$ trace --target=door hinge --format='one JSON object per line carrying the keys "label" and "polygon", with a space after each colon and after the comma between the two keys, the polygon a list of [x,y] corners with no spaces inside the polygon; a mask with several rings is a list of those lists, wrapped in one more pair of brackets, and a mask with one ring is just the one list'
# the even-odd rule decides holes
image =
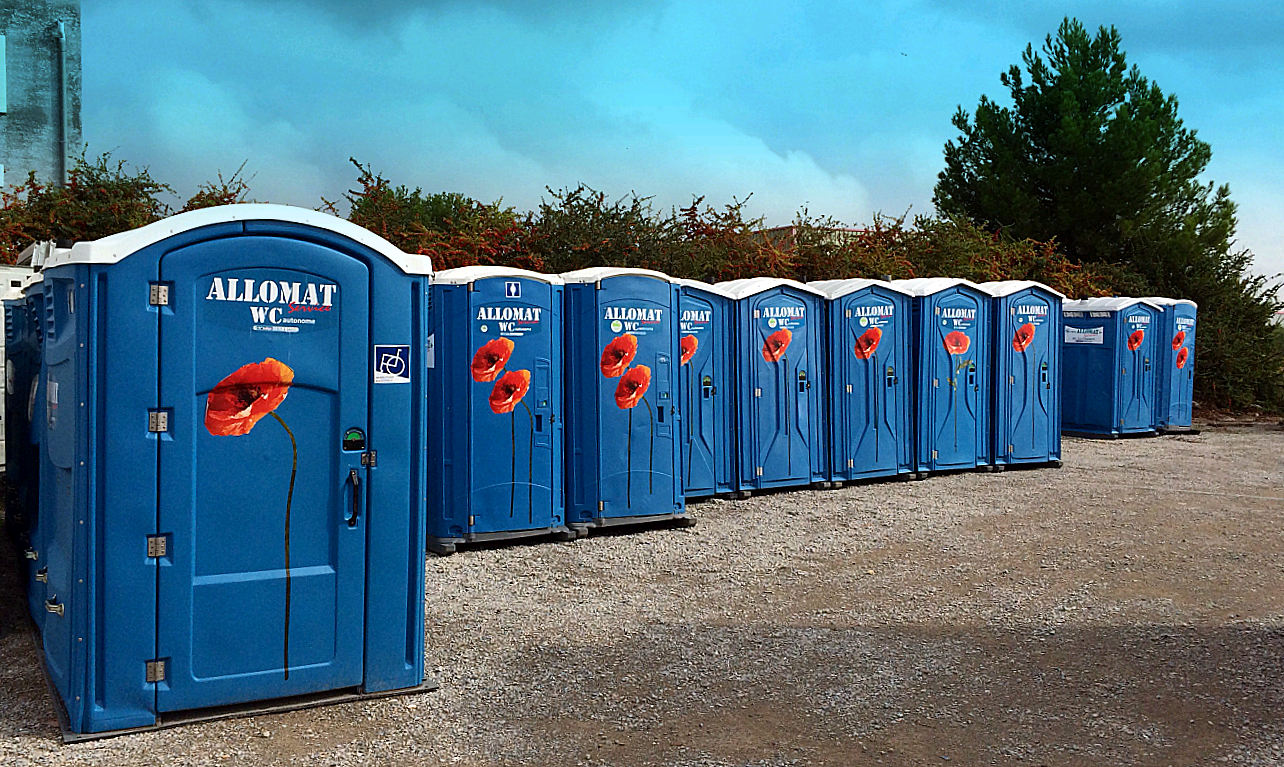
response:
{"label": "door hinge", "polygon": [[371,450],[371,451],[362,452],[360,460],[362,466],[367,467],[376,467],[377,451]]}
{"label": "door hinge", "polygon": [[24,553],[25,558],[31,560],[35,561],[39,559],[38,551],[33,548],[27,548]]}
{"label": "door hinge", "polygon": [[849,393],[853,393],[853,388],[851,384],[847,384],[849,385],[846,385],[846,392]]}
{"label": "door hinge", "polygon": [[35,575],[35,580],[39,582],[48,583],[48,578],[47,567],[43,567],[38,570]]}
{"label": "door hinge", "polygon": [[1010,374],[1009,379],[1009,384],[1014,386],[1015,382],[1015,376]]}
{"label": "door hinge", "polygon": [[854,459],[848,459],[847,464],[848,468],[854,468]]}
{"label": "door hinge", "polygon": [[157,683],[166,680],[166,673],[167,669],[165,660],[152,660],[146,662],[146,683]]}
{"label": "door hinge", "polygon": [[604,509],[604,505],[605,507],[604,501],[599,501],[598,506],[598,511],[603,513]]}
{"label": "door hinge", "polygon": [[151,558],[155,558],[167,556],[167,535],[154,535],[152,536],[147,536],[147,557]]}
{"label": "door hinge", "polygon": [[1014,445],[1010,444],[1008,446],[1008,453],[1010,454],[1014,452]]}
{"label": "door hinge", "polygon": [[470,527],[475,526],[475,516],[473,515],[469,515],[468,520],[468,524]]}
{"label": "door hinge", "polygon": [[149,288],[149,304],[152,306],[168,306],[170,289],[169,285],[156,283],[150,283]]}
{"label": "door hinge", "polygon": [[939,379],[934,378],[933,380],[933,384],[932,384],[934,388],[939,388]]}
{"label": "door hinge", "polygon": [[938,458],[938,451],[933,449],[932,453],[932,457],[934,460]]}
{"label": "door hinge", "polygon": [[755,472],[756,476],[762,476],[763,474],[763,469],[761,466],[757,467]]}
{"label": "door hinge", "polygon": [[754,391],[754,396],[756,397],[760,397],[762,396],[762,392],[761,388],[755,388]]}
{"label": "door hinge", "polygon": [[163,433],[168,432],[168,425],[169,411],[161,409],[148,410],[148,433]]}

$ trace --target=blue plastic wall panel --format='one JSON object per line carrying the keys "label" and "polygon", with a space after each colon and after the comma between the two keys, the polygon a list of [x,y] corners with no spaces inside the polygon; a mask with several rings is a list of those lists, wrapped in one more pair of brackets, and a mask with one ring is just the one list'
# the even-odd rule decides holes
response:
{"label": "blue plastic wall panel", "polygon": [[683,438],[684,492],[688,500],[734,491],[735,439],[730,418],[732,348],[733,301],[721,295],[685,284],[681,289],[679,405]]}
{"label": "blue plastic wall panel", "polygon": [[779,286],[736,300],[736,412],[739,447],[738,485],[741,490],[797,486],[828,480],[826,409],[823,327],[824,298],[787,286]]}
{"label": "blue plastic wall panel", "polygon": [[1062,326],[1061,308],[1062,297],[1034,286],[1009,295],[993,299],[994,356],[993,417],[993,464],[1000,465],[1048,463],[1061,459],[1061,414],[1060,410]]}
{"label": "blue plastic wall panel", "polygon": [[[272,222],[239,222],[203,227],[158,242],[111,265],[64,265],[47,270],[46,401],[42,518],[49,522],[49,595],[65,612],[47,619],[43,636],[48,667],[76,732],[99,732],[153,724],[158,714],[345,688],[386,689],[415,686],[422,680],[422,595],[424,527],[424,365],[426,284],[407,277],[364,246],[320,229]],[[158,282],[171,288],[169,305],[148,306],[148,285]],[[146,662],[165,660],[165,680],[147,683]],[[166,541],[164,556],[146,557],[149,536]],[[150,412],[163,415],[167,428],[149,431]],[[362,466],[366,451],[378,451],[377,468]]]}
{"label": "blue plastic wall panel", "polygon": [[1188,303],[1168,303],[1163,306],[1162,313],[1163,334],[1157,339],[1159,362],[1156,424],[1159,429],[1189,428],[1192,424],[1194,359],[1197,307]]}
{"label": "blue plastic wall panel", "polygon": [[568,283],[565,287],[565,375],[567,523],[578,528],[673,517],[686,513],[681,484],[681,452],[676,435],[679,347],[677,287],[670,282],[641,275],[622,274],[601,279],[598,283]]}
{"label": "blue plastic wall panel", "polygon": [[990,296],[966,285],[956,285],[929,295],[916,297],[913,302],[914,326],[914,363],[916,371],[916,470],[922,472],[968,469],[988,464],[990,449],[990,427],[989,408],[991,379],[990,326]]}
{"label": "blue plastic wall panel", "polygon": [[434,480],[430,485],[429,537],[441,542],[457,542],[563,530],[564,523],[563,465],[560,416],[562,363],[561,286],[518,276],[495,276],[464,284],[434,284],[431,329],[435,354],[429,373],[430,470]]}
{"label": "blue plastic wall panel", "polygon": [[914,438],[910,417],[913,377],[910,365],[912,335],[910,297],[874,285],[828,301],[829,393],[831,402],[830,437],[832,480],[851,480],[890,476],[912,471]]}
{"label": "blue plastic wall panel", "polygon": [[1077,433],[1107,435],[1119,433],[1119,395],[1120,377],[1116,349],[1118,342],[1116,313],[1110,312],[1065,311],[1063,315],[1062,430]]}

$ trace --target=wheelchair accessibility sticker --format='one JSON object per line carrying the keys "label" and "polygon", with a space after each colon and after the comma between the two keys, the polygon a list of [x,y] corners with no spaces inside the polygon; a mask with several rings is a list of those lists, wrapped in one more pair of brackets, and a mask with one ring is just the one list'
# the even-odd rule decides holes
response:
{"label": "wheelchair accessibility sticker", "polygon": [[406,345],[374,345],[373,374],[373,383],[378,384],[398,384],[411,382],[410,371],[410,347]]}

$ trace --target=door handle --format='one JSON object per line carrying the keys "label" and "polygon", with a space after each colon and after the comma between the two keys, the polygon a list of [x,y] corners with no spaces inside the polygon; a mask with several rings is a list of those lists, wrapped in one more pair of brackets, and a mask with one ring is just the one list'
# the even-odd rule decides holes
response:
{"label": "door handle", "polygon": [[356,528],[360,506],[360,480],[359,475],[356,469],[351,469],[348,480],[352,487],[351,513],[346,517],[346,521],[349,528]]}

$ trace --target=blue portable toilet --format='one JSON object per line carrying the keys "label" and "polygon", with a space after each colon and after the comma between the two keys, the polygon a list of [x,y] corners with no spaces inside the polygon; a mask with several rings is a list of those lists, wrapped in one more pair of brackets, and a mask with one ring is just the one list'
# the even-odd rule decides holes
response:
{"label": "blue portable toilet", "polygon": [[1161,297],[1146,297],[1150,301],[1162,307],[1162,331],[1156,341],[1158,358],[1156,428],[1161,433],[1187,433],[1196,432],[1192,428],[1195,349],[1195,330],[1198,305],[1189,299],[1176,299]]}
{"label": "blue portable toilet", "polygon": [[244,204],[188,212],[132,231],[80,244],[48,261],[44,273],[44,422],[40,517],[45,559],[43,655],[72,734],[158,726],[212,707],[242,706],[304,695],[335,698],[415,687],[423,682],[426,306],[431,266],[425,257],[404,254],[371,232],[323,213],[283,206]]}
{"label": "blue portable toilet", "polygon": [[1014,465],[1060,465],[1061,451],[1060,373],[1062,323],[1061,308],[1065,295],[1041,283],[1011,280],[980,283],[980,287],[992,296],[992,314],[993,384],[990,405],[992,417],[991,463],[998,468]]}
{"label": "blue portable toilet", "polygon": [[550,534],[574,538],[564,523],[562,432],[562,278],[508,267],[470,266],[434,274],[429,326],[433,352],[429,360],[428,549],[439,554],[451,554],[460,543]]}
{"label": "blue portable toilet", "polygon": [[914,437],[911,416],[913,378],[910,366],[911,340],[911,295],[889,282],[866,279],[813,281],[807,284],[827,294],[828,397],[830,405],[829,432],[831,480],[840,482],[912,474]]}
{"label": "blue portable toilet", "polygon": [[717,283],[736,299],[735,364],[736,429],[739,436],[738,491],[828,483],[826,408],[823,321],[825,295],[817,289],[793,280],[773,278],[753,278]]}
{"label": "blue portable toilet", "polygon": [[681,312],[679,321],[680,349],[678,405],[682,430],[683,487],[686,500],[730,493],[735,490],[735,438],[730,415],[732,392],[732,336],[734,299],[724,290],[714,285],[692,280],[678,279]]}
{"label": "blue portable toilet", "polygon": [[990,296],[970,281],[952,278],[923,278],[892,281],[894,285],[915,296],[912,304],[913,340],[912,353],[915,375],[916,471],[921,473],[970,469],[988,466],[990,447],[989,389],[991,377],[990,338]]}
{"label": "blue portable toilet", "polygon": [[[11,319],[9,308],[14,301],[22,301],[23,289],[27,279],[32,275],[31,267],[0,265],[0,305],[4,305],[6,327],[4,335],[0,335],[0,360],[8,360],[7,349],[11,332],[9,325]],[[0,408],[0,471],[4,471],[7,467],[6,447],[7,443],[7,408]],[[6,385],[6,401],[9,394]],[[6,373],[6,384],[10,376]]]}
{"label": "blue portable toilet", "polygon": [[1148,299],[1121,297],[1105,297],[1063,302],[1062,433],[1078,436],[1110,437],[1154,434],[1156,430],[1156,370],[1162,312],[1161,307]]}
{"label": "blue portable toilet", "polygon": [[678,440],[679,299],[677,285],[664,273],[641,269],[596,267],[561,274],[565,284],[564,300],[566,523],[578,533],[586,534],[591,528],[677,519],[693,523],[687,516],[681,481],[681,450]]}

